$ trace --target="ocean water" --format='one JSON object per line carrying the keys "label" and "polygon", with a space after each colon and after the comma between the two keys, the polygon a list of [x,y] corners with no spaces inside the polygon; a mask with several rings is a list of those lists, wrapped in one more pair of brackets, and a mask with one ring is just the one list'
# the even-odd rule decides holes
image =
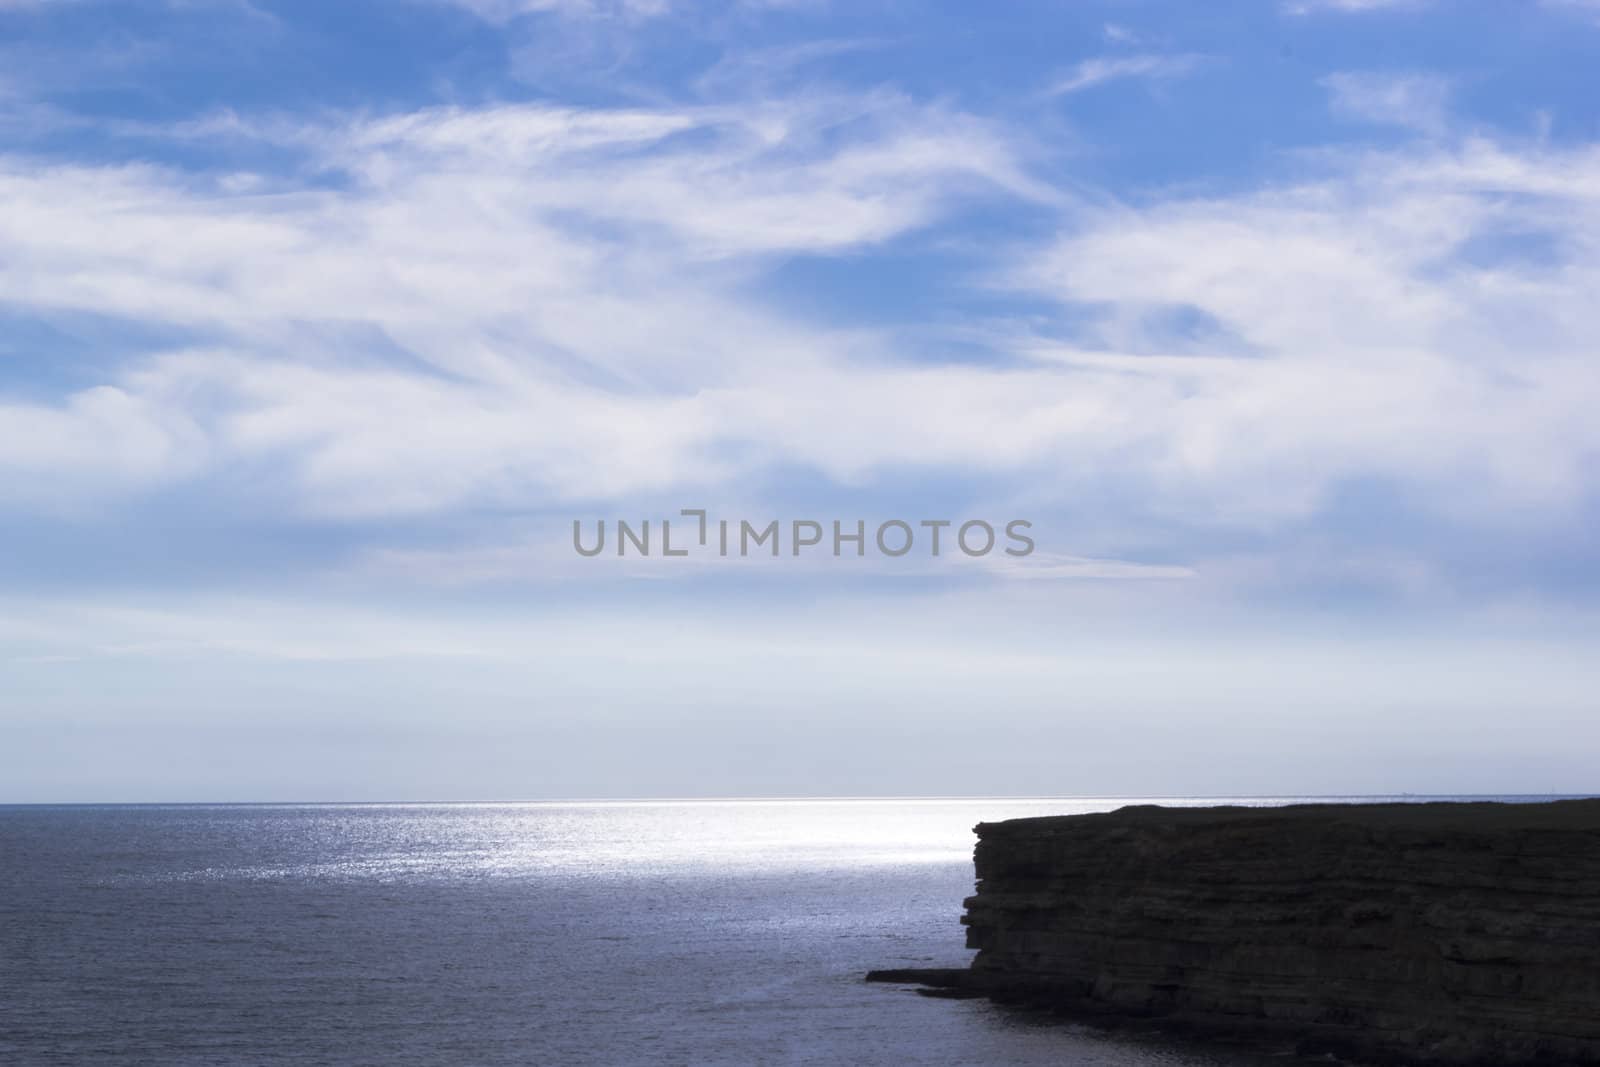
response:
{"label": "ocean water", "polygon": [[972,891],[971,828],[978,820],[1112,809],[1140,798],[1099,799],[724,801],[394,805],[0,807],[0,1064],[415,1064],[468,1065],[704,1064],[1083,1065],[1087,1067],[1224,1067],[1293,1061],[1099,1033],[982,1001],[937,1000],[861,980],[871,967],[965,965],[960,901]]}

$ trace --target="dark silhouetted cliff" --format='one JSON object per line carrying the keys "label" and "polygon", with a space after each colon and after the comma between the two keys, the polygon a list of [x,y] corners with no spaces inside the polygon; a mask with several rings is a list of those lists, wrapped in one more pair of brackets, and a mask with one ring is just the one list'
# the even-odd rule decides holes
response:
{"label": "dark silhouetted cliff", "polygon": [[1155,1018],[1193,1031],[1259,1036],[1401,1063],[1600,1064],[1600,800],[1544,804],[1418,804],[1187,809],[1134,807],[1107,814],[1015,820],[978,826],[977,893],[966,901],[969,946],[979,950],[970,971],[921,974],[932,984],[1045,1004],[1082,1016]]}

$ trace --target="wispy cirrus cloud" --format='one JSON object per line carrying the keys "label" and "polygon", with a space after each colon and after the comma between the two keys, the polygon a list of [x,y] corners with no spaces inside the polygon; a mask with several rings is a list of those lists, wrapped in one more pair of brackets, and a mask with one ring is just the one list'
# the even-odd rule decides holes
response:
{"label": "wispy cirrus cloud", "polygon": [[[1029,269],[1030,283],[1075,304],[1123,309],[1105,320],[1104,343],[1116,344],[1125,323],[1175,307],[1203,314],[1242,342],[1248,357],[1119,359],[1058,345],[1039,350],[1122,395],[1123,448],[1146,458],[1140,465],[1151,491],[1180,512],[1288,517],[1317,510],[1337,483],[1365,477],[1398,480],[1447,510],[1577,506],[1593,488],[1588,464],[1600,447],[1581,410],[1600,382],[1587,348],[1599,325],[1583,294],[1600,278],[1600,266],[1573,231],[1573,219],[1592,219],[1600,184],[1600,157],[1592,151],[1530,154],[1479,141],[1440,151],[1360,155],[1326,179],[1215,199],[1178,199],[1137,211],[1115,210],[1095,215]],[[1501,234],[1548,233],[1571,252],[1540,260],[1519,259]],[[1136,428],[1160,426],[1151,439]],[[1502,358],[1518,353],[1514,371]]]}
{"label": "wispy cirrus cloud", "polygon": [[1361,72],[1337,72],[1322,78],[1322,84],[1330,91],[1332,108],[1339,116],[1361,121],[1410,128],[1433,134],[1441,133],[1448,124],[1451,83],[1441,76],[1422,73]]}
{"label": "wispy cirrus cloud", "polygon": [[1205,62],[1207,57],[1192,54],[1174,55],[1150,54],[1135,54],[1098,57],[1082,61],[1050,86],[1049,91],[1052,95],[1065,95],[1083,91],[1114,81],[1132,79],[1166,80],[1185,76],[1195,71]]}
{"label": "wispy cirrus cloud", "polygon": [[447,4],[461,8],[489,22],[502,24],[523,16],[549,14],[578,19],[632,19],[649,18],[666,14],[671,10],[670,0],[418,0],[422,2]]}
{"label": "wispy cirrus cloud", "polygon": [[[1059,238],[1020,256],[1006,281],[1064,305],[1102,308],[1098,336],[991,335],[990,346],[1024,361],[1016,365],[919,364],[890,337],[794,321],[744,297],[776,256],[857,250],[928,224],[968,196],[1042,196],[996,131],[942,114],[895,106],[845,141],[819,140],[806,110],[616,112],[514,107],[435,110],[304,130],[297,142],[351,183],[321,190],[271,175],[241,187],[154,167],[6,165],[0,185],[17,211],[0,228],[8,254],[0,289],[14,304],[175,325],[211,338],[207,345],[131,358],[107,384],[48,403],[11,402],[0,449],[12,486],[96,496],[242,465],[273,464],[276,505],[329,516],[425,515],[469,506],[522,507],[739,484],[794,464],[850,486],[906,469],[985,472],[1050,484],[1055,499],[1079,497],[1112,479],[1139,492],[1147,507],[1187,524],[1265,527],[1308,520],[1350,479],[1393,479],[1429,508],[1491,516],[1504,507],[1562,512],[1592,490],[1594,370],[1582,347],[1596,326],[1589,296],[1600,270],[1573,225],[1591,226],[1600,168],[1592,151],[1526,151],[1484,141],[1333,161],[1324,177],[1215,199],[1169,198],[1139,209],[1070,207]],[[1206,316],[1251,354],[1195,356],[1153,326],[1172,307]],[[1498,254],[1502,233],[1555,234],[1569,251],[1548,262]]]}
{"label": "wispy cirrus cloud", "polygon": [[[0,433],[0,461],[13,472],[49,471],[55,489],[101,474],[90,449],[70,445],[116,428],[150,444],[120,450],[119,463],[143,456],[128,485],[255,456],[279,456],[312,509],[362,513],[431,510],[482,498],[610,496],[636,488],[720,479],[760,455],[730,465],[718,448],[737,439],[738,399],[787,378],[833,377],[842,354],[863,341],[785,321],[737,295],[764,258],[863,248],[926,225],[962,197],[1039,194],[984,123],[891,100],[856,106],[855,133],[837,136],[840,109],[801,106],[649,111],[585,111],[527,106],[432,110],[326,126],[262,126],[264,137],[348,179],[341,188],[308,187],[282,175],[194,174],[152,166],[44,164],[23,157],[0,161],[0,190],[17,209],[0,222],[0,299],[40,311],[114,316],[194,331],[210,345],[129,361],[107,386],[47,404],[14,405],[16,433]],[[217,136],[249,139],[255,128],[229,120]],[[179,428],[193,447],[163,449]]]}
{"label": "wispy cirrus cloud", "polygon": [[1355,14],[1389,10],[1413,9],[1425,6],[1432,0],[1287,0],[1283,7],[1284,12],[1293,15],[1305,15],[1323,12]]}

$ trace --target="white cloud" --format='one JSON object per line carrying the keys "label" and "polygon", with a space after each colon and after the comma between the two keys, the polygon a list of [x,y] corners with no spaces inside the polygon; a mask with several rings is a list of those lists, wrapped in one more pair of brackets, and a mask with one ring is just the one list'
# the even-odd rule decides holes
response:
{"label": "white cloud", "polygon": [[[272,472],[253,483],[271,507],[345,516],[414,515],[483,506],[524,509],[738,485],[796,466],[852,486],[913,469],[988,479],[1003,494],[1024,486],[1057,503],[1113,485],[1174,521],[1271,526],[1312,516],[1344,480],[1378,477],[1410,488],[1421,506],[1476,517],[1563,511],[1592,491],[1600,376],[1589,348],[1600,327],[1591,297],[1600,281],[1600,155],[1473,142],[1322,161],[1322,176],[1213,198],[1165,197],[1142,207],[1068,208],[1056,238],[1010,250],[1017,265],[1002,282],[1066,304],[1106,309],[1101,337],[1071,340],[992,329],[984,342],[1022,364],[927,364],[900,337],[783,317],[751,294],[781,256],[857,252],[943,219],[968,197],[1003,195],[1063,207],[1017,164],[1025,149],[973,118],[888,97],[855,104],[810,99],[736,107],[597,111],[516,106],[441,110],[300,128],[232,122],[189,128],[186,137],[266,137],[345,179],[330,186],[272,172],[211,177],[146,166],[51,165],[0,157],[0,299],[33,309],[115,316],[199,333],[207,343],[125,362],[98,388],[52,403],[12,398],[0,423],[0,476],[14,500],[100,496],[237,467]],[[1197,352],[1159,325],[1174,307],[1206,317],[1231,343]],[[1561,252],[1548,262],[1495,256],[1496,242],[1510,232],[1547,236]]]}
{"label": "white cloud", "polygon": [[1396,9],[1416,8],[1425,5],[1430,0],[1289,0],[1284,5],[1285,12],[1294,15],[1304,15],[1320,12],[1359,13]]}
{"label": "white cloud", "polygon": [[[794,555],[785,541],[780,555],[739,554],[736,535],[728,557],[712,551],[677,557],[631,555],[619,558],[610,550],[595,558],[582,558],[572,549],[568,521],[535,524],[518,539],[422,549],[381,548],[365,554],[339,577],[448,588],[490,584],[500,587],[547,586],[581,582],[584,589],[597,589],[608,583],[654,580],[694,580],[713,574],[744,577],[759,574],[777,581],[802,582],[813,591],[831,582],[843,588],[867,575],[877,580],[992,577],[1013,581],[1176,581],[1196,578],[1194,568],[1035,550],[1022,557],[1007,556],[1000,548],[985,556],[971,558],[951,548],[947,531],[938,556],[931,555],[925,530],[912,553],[895,559],[875,553],[855,559],[846,548],[844,559],[833,557],[826,547]],[[752,507],[733,510],[717,509],[717,515],[747,515],[755,526],[763,525],[765,512]],[[673,522],[673,545],[683,549],[683,525],[671,515],[664,516]],[[593,541],[593,519],[584,525],[584,540]],[[869,540],[879,519],[865,518]],[[657,539],[660,535],[659,518],[650,520]],[[852,516],[839,516],[847,528],[853,528]],[[833,519],[817,513],[824,526]]]}
{"label": "white cloud", "polygon": [[573,19],[638,19],[665,15],[671,8],[669,0],[433,0],[460,7],[487,21],[502,24],[527,15],[552,14]]}
{"label": "white cloud", "polygon": [[1124,56],[1098,57],[1081,62],[1049,88],[1052,95],[1063,95],[1083,91],[1112,81],[1131,78],[1168,79],[1184,76],[1194,71],[1205,58],[1197,55],[1173,55],[1141,54]]}
{"label": "white cloud", "polygon": [[1367,72],[1340,72],[1325,77],[1321,83],[1331,92],[1334,114],[1360,121],[1411,128],[1430,134],[1441,134],[1447,127],[1451,86],[1447,79],[1428,74]]}
{"label": "white cloud", "polygon": [[[267,457],[287,465],[299,504],[316,510],[366,514],[433,510],[479,499],[607,497],[651,487],[725,478],[737,469],[718,449],[750,434],[742,397],[763,398],[773,373],[815,386],[846,378],[836,360],[869,341],[796,325],[753,307],[740,291],[765,256],[858,249],[930,223],[952,200],[971,195],[1036,195],[999,138],[972,119],[884,99],[696,111],[580,111],[531,107],[444,109],[318,128],[252,127],[233,118],[180,131],[190,138],[256,136],[283,143],[352,179],[343,189],[309,188],[283,177],[199,177],[148,166],[51,165],[0,159],[0,193],[14,209],[0,219],[0,299],[41,311],[95,313],[205,332],[216,345],[130,364],[112,381],[144,441],[199,431],[204,446],[164,453],[152,446],[128,450],[115,464],[143,455],[138,477],[181,476],[202,456],[216,463]],[[96,437],[97,393],[86,393],[59,409],[17,403],[1,432],[0,455],[14,474],[38,469],[39,425],[64,442]],[[59,444],[49,462],[64,492],[76,467]],[[398,347],[423,366],[389,364],[381,351]]]}
{"label": "white cloud", "polygon": [[1477,142],[1454,151],[1363,157],[1325,180],[1214,199],[1174,200],[1143,210],[1094,213],[1029,271],[1028,284],[1070,301],[1120,309],[1128,317],[1175,307],[1202,312],[1254,354],[1251,358],[1122,358],[1041,344],[1037,354],[1080,372],[1079,402],[1097,398],[1099,457],[1138,477],[1175,516],[1272,519],[1312,513],[1341,479],[1389,478],[1410,486],[1427,505],[1460,513],[1574,505],[1593,487],[1589,464],[1600,449],[1600,434],[1583,413],[1600,388],[1591,346],[1598,322],[1586,296],[1600,280],[1600,262],[1588,251],[1553,263],[1462,258],[1462,249],[1481,237],[1489,247],[1507,227],[1554,235],[1589,250],[1600,225],[1600,153],[1524,154]]}
{"label": "white cloud", "polygon": [[179,478],[203,468],[208,460],[206,440],[185,411],[162,408],[153,398],[111,386],[97,386],[78,392],[58,405],[0,402],[0,475],[12,506],[23,503],[52,510],[81,507],[85,496],[141,489]]}

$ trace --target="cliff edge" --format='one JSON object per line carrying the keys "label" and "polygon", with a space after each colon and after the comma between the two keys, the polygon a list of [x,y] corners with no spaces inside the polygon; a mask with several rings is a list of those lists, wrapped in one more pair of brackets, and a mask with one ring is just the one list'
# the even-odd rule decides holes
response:
{"label": "cliff edge", "polygon": [[[1039,1003],[1082,1016],[1155,1018],[1193,1032],[1264,1037],[1375,1061],[1424,1064],[1600,1064],[1600,799],[1530,804],[1454,803],[1181,809],[1144,806],[1104,814],[1023,819],[977,826],[977,893],[965,902],[968,946],[979,950],[969,971],[925,973],[921,980],[962,991]],[[901,981],[908,972],[879,972],[877,977]]]}

